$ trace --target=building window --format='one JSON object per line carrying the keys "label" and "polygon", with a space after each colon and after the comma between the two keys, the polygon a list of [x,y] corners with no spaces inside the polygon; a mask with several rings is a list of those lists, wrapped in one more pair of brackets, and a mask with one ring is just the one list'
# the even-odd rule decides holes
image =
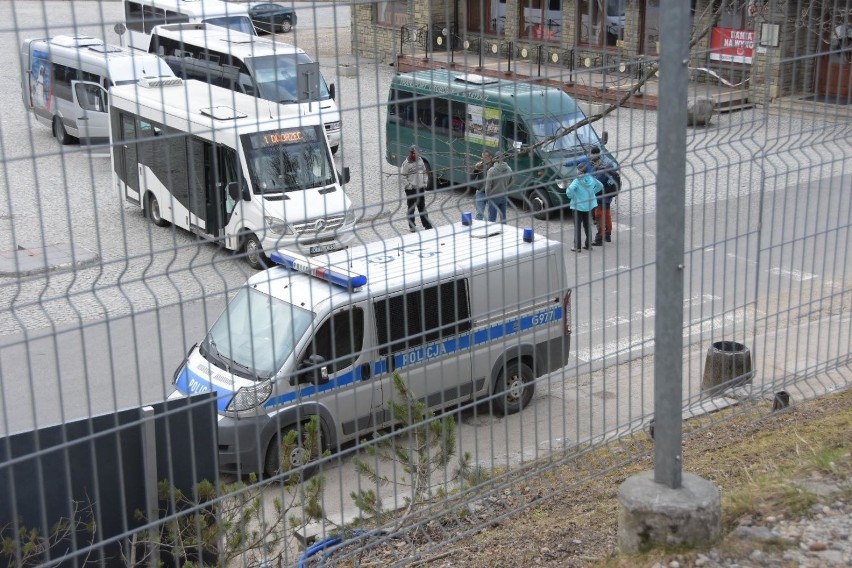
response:
{"label": "building window", "polygon": [[578,5],[578,27],[579,35],[578,40],[579,44],[592,47],[601,47],[606,46],[615,47],[618,41],[623,39],[625,23],[625,5],[627,0],[579,0]]}
{"label": "building window", "polygon": [[725,2],[725,5],[721,12],[717,27],[741,30],[746,28],[747,10],[748,0],[730,0]]}
{"label": "building window", "polygon": [[[659,55],[660,29],[660,0],[645,0],[644,7],[642,11],[643,18],[643,28],[641,52],[647,55]],[[696,14],[696,4],[697,0],[690,0],[690,22],[691,36],[694,35],[694,29]]]}
{"label": "building window", "polygon": [[532,41],[546,41],[559,42],[561,35],[562,19],[561,15],[562,9],[562,0],[521,0],[518,18],[519,37]]}
{"label": "building window", "polygon": [[377,24],[395,27],[400,27],[409,23],[409,5],[408,0],[393,0],[389,1],[376,2],[376,13],[375,20]]}

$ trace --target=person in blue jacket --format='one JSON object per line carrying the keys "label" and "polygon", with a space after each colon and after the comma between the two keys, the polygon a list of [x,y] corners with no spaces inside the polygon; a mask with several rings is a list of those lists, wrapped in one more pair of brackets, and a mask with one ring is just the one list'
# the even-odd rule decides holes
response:
{"label": "person in blue jacket", "polygon": [[585,249],[590,250],[592,241],[591,237],[590,222],[591,211],[597,206],[597,195],[603,192],[603,184],[589,173],[590,167],[588,160],[584,159],[576,163],[579,176],[571,182],[566,191],[566,195],[569,201],[569,205],[574,212],[574,246],[571,250],[579,253],[581,244],[581,224],[585,235]]}

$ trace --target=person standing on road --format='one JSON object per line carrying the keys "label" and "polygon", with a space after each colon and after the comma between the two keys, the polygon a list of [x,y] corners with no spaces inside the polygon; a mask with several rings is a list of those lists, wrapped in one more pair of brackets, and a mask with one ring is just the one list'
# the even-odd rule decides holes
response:
{"label": "person standing on road", "polygon": [[498,210],[500,212],[502,224],[506,223],[507,215],[508,195],[513,183],[513,173],[511,168],[505,161],[505,155],[500,151],[496,156],[493,164],[488,170],[485,177],[484,191],[487,199],[489,222],[496,222]]}
{"label": "person standing on road", "polygon": [[476,220],[483,220],[486,206],[486,197],[484,187],[484,180],[488,171],[493,164],[493,154],[488,150],[483,150],[482,155],[482,159],[474,165],[472,178],[476,185],[476,192],[474,197],[476,214],[475,217]]}
{"label": "person standing on road", "polygon": [[594,177],[603,185],[603,192],[599,199],[598,206],[594,209],[593,214],[597,228],[596,237],[592,245],[602,246],[604,241],[611,242],[613,228],[611,210],[612,202],[620,188],[620,177],[613,165],[602,156],[600,148],[596,146],[591,149],[590,158]]}
{"label": "person standing on road", "polygon": [[579,176],[572,181],[565,192],[570,205],[574,212],[574,246],[571,250],[575,252],[580,252],[581,240],[581,225],[585,235],[585,249],[591,250],[590,212],[597,206],[597,195],[603,191],[603,185],[589,173],[590,167],[589,162],[584,159],[576,164]]}
{"label": "person standing on road", "polygon": [[411,232],[416,231],[416,222],[415,209],[419,214],[424,229],[428,230],[434,228],[427,215],[425,200],[425,193],[428,183],[428,175],[424,161],[419,155],[417,147],[412,145],[408,155],[400,167],[406,196],[408,225]]}

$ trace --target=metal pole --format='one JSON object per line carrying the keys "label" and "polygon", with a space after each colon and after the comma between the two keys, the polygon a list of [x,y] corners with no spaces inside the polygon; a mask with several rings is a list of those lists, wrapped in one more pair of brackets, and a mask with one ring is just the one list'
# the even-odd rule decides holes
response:
{"label": "metal pole", "polygon": [[654,402],[655,438],[655,481],[674,489],[680,488],[682,480],[682,414],[683,300],[686,132],[688,93],[688,75],[689,3],[681,0],[662,0],[660,9],[662,48],[660,59],[659,107],[667,111],[658,113],[657,146],[657,190],[656,221],[657,225],[656,262]]}
{"label": "metal pole", "polygon": [[508,67],[507,71],[510,75],[511,73],[512,54],[513,50],[513,42],[509,42],[508,45],[507,57],[508,61]]}
{"label": "metal pole", "polygon": [[538,58],[537,56],[538,62],[538,77],[542,76],[541,75],[542,54],[543,49],[542,51],[543,46],[539,45],[538,48]]}

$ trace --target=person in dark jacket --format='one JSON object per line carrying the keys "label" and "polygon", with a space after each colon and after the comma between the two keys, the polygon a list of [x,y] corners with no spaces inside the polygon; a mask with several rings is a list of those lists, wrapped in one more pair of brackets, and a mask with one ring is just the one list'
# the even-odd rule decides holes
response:
{"label": "person in dark jacket", "polygon": [[598,230],[593,245],[602,246],[604,241],[611,242],[613,229],[611,209],[612,202],[620,188],[620,177],[614,166],[602,156],[600,148],[595,146],[590,153],[590,161],[594,176],[603,186],[603,193],[599,196],[598,205],[592,213]]}
{"label": "person in dark jacket", "polygon": [[482,159],[474,165],[472,178],[476,184],[476,192],[474,197],[476,210],[475,219],[479,220],[483,220],[486,206],[486,199],[484,187],[484,180],[487,172],[493,164],[493,154],[488,150],[482,151]]}
{"label": "person in dark jacket", "polygon": [[489,222],[495,222],[499,211],[502,224],[506,223],[507,215],[508,195],[513,183],[513,173],[511,168],[505,161],[505,155],[500,151],[495,158],[495,162],[486,173],[484,190],[487,200]]}

